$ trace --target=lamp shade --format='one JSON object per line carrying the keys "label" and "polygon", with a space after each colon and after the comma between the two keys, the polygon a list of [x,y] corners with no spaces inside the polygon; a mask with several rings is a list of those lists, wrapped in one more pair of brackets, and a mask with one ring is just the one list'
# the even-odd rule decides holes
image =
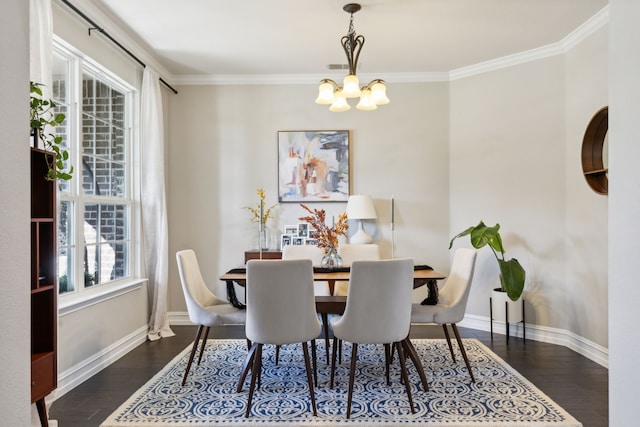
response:
{"label": "lamp shade", "polygon": [[376,211],[372,200],[370,196],[366,195],[353,195],[349,197],[346,209],[346,214],[349,219],[373,219],[377,218]]}
{"label": "lamp shade", "polygon": [[342,90],[337,90],[334,94],[334,100],[332,104],[329,109],[330,111],[335,112],[340,112],[349,110],[351,107],[347,102],[345,97],[343,94]]}
{"label": "lamp shade", "polygon": [[357,109],[367,111],[373,110],[377,109],[377,105],[375,103],[372,98],[370,89],[362,89],[361,94],[360,100],[356,107]]}
{"label": "lamp shade", "polygon": [[334,89],[331,83],[325,81],[319,85],[319,93],[317,98],[315,102],[319,104],[332,104],[334,101]]}
{"label": "lamp shade", "polygon": [[343,93],[346,98],[352,98],[359,97],[361,94],[358,77],[355,75],[346,75],[343,81]]}
{"label": "lamp shade", "polygon": [[390,101],[386,95],[386,87],[383,81],[378,81],[371,86],[371,95],[376,105],[384,105],[389,103]]}

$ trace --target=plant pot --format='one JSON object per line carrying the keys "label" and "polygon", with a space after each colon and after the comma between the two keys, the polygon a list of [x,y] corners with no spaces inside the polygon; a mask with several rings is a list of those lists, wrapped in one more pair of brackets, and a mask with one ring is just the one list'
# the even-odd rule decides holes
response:
{"label": "plant pot", "polygon": [[522,322],[524,317],[522,300],[512,301],[501,288],[496,288],[492,290],[491,299],[491,306],[492,320],[503,322],[507,323],[507,319],[509,324]]}

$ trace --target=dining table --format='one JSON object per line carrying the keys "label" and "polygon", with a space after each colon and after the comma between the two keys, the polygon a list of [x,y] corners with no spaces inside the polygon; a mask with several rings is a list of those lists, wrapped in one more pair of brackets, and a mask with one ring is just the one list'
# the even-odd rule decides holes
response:
{"label": "dining table", "polygon": [[[331,268],[314,267],[313,277],[314,281],[328,282],[330,296],[315,296],[316,310],[322,318],[325,342],[326,357],[328,363],[329,355],[328,314],[342,314],[346,306],[346,296],[333,295],[336,281],[348,281],[350,276],[350,267]],[[414,265],[413,288],[415,289],[426,285],[428,289],[428,295],[421,303],[431,305],[436,303],[438,290],[437,281],[447,277],[428,266],[429,265]],[[220,281],[225,281],[227,286],[227,295],[229,302],[238,308],[245,308],[244,304],[239,301],[236,294],[234,283],[244,288],[246,284],[246,265],[228,271],[219,277]]]}

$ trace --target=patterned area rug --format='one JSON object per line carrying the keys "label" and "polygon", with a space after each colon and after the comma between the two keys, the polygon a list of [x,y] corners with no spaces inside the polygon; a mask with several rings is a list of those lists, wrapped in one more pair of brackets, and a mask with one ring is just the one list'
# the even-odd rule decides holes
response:
{"label": "patterned area rug", "polygon": [[309,395],[300,344],[281,347],[279,365],[274,364],[274,346],[264,346],[262,386],[254,395],[251,418],[244,418],[248,394],[249,377],[241,394],[236,392],[236,385],[247,350],[245,340],[209,340],[202,362],[199,366],[194,363],[185,386],[180,385],[189,353],[188,347],[106,419],[100,427],[183,426],[331,426],[335,425],[434,426],[568,427],[582,425],[475,338],[464,340],[477,383],[472,383],[460,354],[456,353],[456,363],[452,360],[445,340],[412,340],[424,364],[430,390],[422,392],[418,375],[408,360],[409,372],[416,413],[411,414],[404,386],[399,381],[400,376],[397,354],[391,373],[392,386],[385,384],[383,346],[359,345],[356,377],[351,419],[345,419],[349,368],[350,345],[345,343],[343,364],[336,368],[337,386],[329,390],[330,367],[325,363],[323,340],[318,340],[318,385],[316,392],[318,416],[314,417],[310,411]]}

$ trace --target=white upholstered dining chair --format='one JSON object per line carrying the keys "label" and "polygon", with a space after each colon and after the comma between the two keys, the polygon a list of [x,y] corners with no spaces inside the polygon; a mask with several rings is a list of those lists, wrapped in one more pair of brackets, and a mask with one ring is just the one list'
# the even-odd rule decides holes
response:
{"label": "white upholstered dining chair", "polygon": [[321,328],[320,322],[316,313],[313,283],[313,267],[310,259],[300,260],[251,260],[247,262],[247,274],[246,287],[247,303],[246,338],[252,343],[236,390],[240,392],[248,371],[251,370],[251,379],[246,412],[246,418],[250,415],[252,398],[262,369],[262,350],[264,343],[278,346],[297,343],[302,345],[313,414],[317,416],[313,381],[307,342],[312,340],[313,366],[313,374],[316,375],[315,338],[320,334]]}
{"label": "white upholstered dining chair", "polygon": [[189,249],[176,252],[178,269],[190,321],[198,326],[187,366],[181,384],[184,386],[194,358],[201,336],[202,343],[198,360],[199,366],[206,343],[210,327],[228,324],[245,324],[245,311],[236,308],[227,302],[217,297],[206,285],[201,273],[195,252]]}
{"label": "white upholstered dining chair", "polygon": [[401,369],[401,375],[404,382],[412,414],[414,409],[405,361],[405,353],[406,345],[402,343],[409,338],[413,282],[413,261],[409,259],[397,259],[393,260],[365,261],[355,261],[351,264],[350,281],[345,311],[343,315],[330,321],[334,332],[334,346],[332,354],[331,379],[330,387],[333,387],[336,361],[337,340],[344,340],[352,343],[348,397],[346,417],[350,418],[358,344],[384,344],[387,378],[389,383],[390,343],[394,345],[398,352]]}
{"label": "white upholstered dining chair", "polygon": [[[286,245],[282,247],[282,260],[291,259],[311,259],[313,266],[320,266],[322,258],[324,255],[324,250],[318,246],[312,245]],[[327,282],[314,282],[314,294],[324,296],[329,295],[329,290]]]}
{"label": "white upholstered dining chair", "polygon": [[452,358],[455,363],[455,357],[447,325],[450,325],[454,332],[460,350],[471,378],[475,382],[473,373],[456,324],[463,320],[466,308],[476,261],[477,250],[469,248],[458,248],[455,253],[450,273],[439,292],[437,305],[429,305],[413,304],[411,312],[411,324],[433,323],[442,325]]}
{"label": "white upholstered dining chair", "polygon": [[[338,253],[342,258],[344,266],[350,266],[355,261],[361,261],[365,260],[369,261],[374,260],[380,260],[379,248],[377,244],[341,244],[338,248]],[[340,281],[335,284],[334,295],[346,296],[348,292],[348,282],[344,281]]]}

